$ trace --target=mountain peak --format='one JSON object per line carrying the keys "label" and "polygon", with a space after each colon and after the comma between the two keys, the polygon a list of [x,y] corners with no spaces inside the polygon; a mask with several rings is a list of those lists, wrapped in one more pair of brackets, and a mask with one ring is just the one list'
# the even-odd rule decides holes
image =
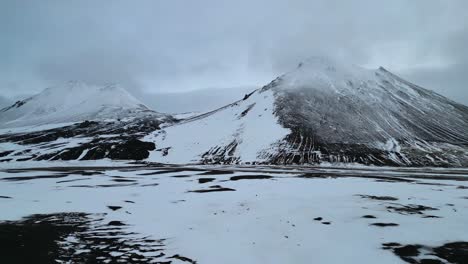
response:
{"label": "mountain peak", "polygon": [[152,111],[122,87],[116,84],[100,85],[88,84],[84,82],[76,81],[71,81],[61,85],[47,88],[40,93],[25,100],[19,102],[13,106],[3,109],[0,118],[0,126],[22,126],[40,123],[50,123],[80,121],[87,119],[106,119],[119,118],[129,113],[143,112],[148,113]]}

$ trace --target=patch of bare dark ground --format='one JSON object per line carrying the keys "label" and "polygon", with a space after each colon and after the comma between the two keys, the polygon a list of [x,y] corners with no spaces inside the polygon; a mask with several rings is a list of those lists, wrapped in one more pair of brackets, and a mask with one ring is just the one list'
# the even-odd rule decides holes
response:
{"label": "patch of bare dark ground", "polygon": [[411,179],[406,179],[398,177],[387,176],[369,175],[364,174],[348,173],[326,172],[320,171],[316,171],[318,172],[310,172],[297,176],[300,178],[314,179],[315,178],[332,178],[353,177],[360,177],[374,179],[377,181],[382,182],[404,182],[411,183],[416,181]]}
{"label": "patch of bare dark ground", "polygon": [[174,173],[178,172],[187,171],[187,169],[182,168],[179,168],[175,169],[168,169],[160,170],[152,172],[143,173],[137,174],[140,175],[146,176],[149,175],[156,175],[163,174]]}
{"label": "patch of bare dark ground", "polygon": [[383,201],[395,201],[399,200],[398,198],[389,196],[381,196],[365,195],[359,194],[355,196],[357,196],[361,197],[361,198],[374,200]]}
{"label": "patch of bare dark ground", "polygon": [[219,185],[212,185],[214,186],[210,186],[209,189],[204,189],[188,191],[189,192],[198,193],[202,193],[219,192],[236,191],[235,189],[234,189],[223,187]]}
{"label": "patch of bare dark ground", "polygon": [[197,174],[201,176],[202,175],[218,175],[233,174],[234,172],[235,171],[231,171],[225,170],[227,171],[221,170],[211,170],[204,172],[200,174]]}
{"label": "patch of bare dark ground", "polygon": [[198,181],[199,184],[202,184],[214,181],[216,179],[214,178],[199,178]]}
{"label": "patch of bare dark ground", "polygon": [[71,185],[66,187],[81,188],[107,188],[118,187],[122,187],[135,186],[139,184],[135,183],[130,183],[126,184],[120,183],[122,184],[110,184],[92,185]]}
{"label": "patch of bare dark ground", "polygon": [[170,177],[174,178],[188,178],[193,176],[195,175],[177,175],[173,176]]}
{"label": "patch of bare dark ground", "polygon": [[[102,219],[96,219],[85,213],[59,213],[44,215],[33,215],[17,221],[0,222],[0,263],[7,263],[23,264],[36,263],[139,263],[171,263],[171,257],[165,256],[165,239],[156,240],[126,231],[126,225],[118,221],[112,221],[107,224],[102,224]],[[152,254],[145,256],[148,252]],[[119,224],[112,223],[119,222]]]}
{"label": "patch of bare dark ground", "polygon": [[150,184],[144,184],[140,186],[142,187],[154,187],[159,185],[159,183],[152,183]]}
{"label": "patch of bare dark ground", "polygon": [[118,178],[116,179],[112,179],[113,182],[137,182],[137,180],[130,179]]}
{"label": "patch of bare dark ground", "polygon": [[189,258],[182,256],[179,255],[175,255],[169,258],[170,259],[177,259],[184,262],[188,262],[194,264],[198,263],[197,262]]}
{"label": "patch of bare dark ground", "polygon": [[120,210],[118,209],[122,209],[122,207],[120,206],[107,206],[110,210],[115,211]]}
{"label": "patch of bare dark ground", "polygon": [[468,242],[454,242],[452,243],[448,243],[438,247],[432,247],[421,245],[402,245],[398,243],[387,243],[383,244],[383,249],[387,250],[391,250],[394,254],[398,256],[403,260],[408,263],[417,264],[440,264],[444,263],[459,264],[464,264],[468,263]]}
{"label": "patch of bare dark ground", "polygon": [[63,178],[69,176],[69,174],[54,174],[50,175],[46,175],[32,176],[14,177],[10,177],[0,178],[0,180],[9,181],[24,181],[33,180],[44,179]]}
{"label": "patch of bare dark ground", "polygon": [[270,179],[274,178],[272,176],[264,175],[242,175],[240,176],[234,176],[230,178],[230,181],[247,180],[251,180],[266,179]]}
{"label": "patch of bare dark ground", "polygon": [[369,219],[374,219],[378,218],[372,215],[365,215],[360,218]]}
{"label": "patch of bare dark ground", "polygon": [[[86,171],[82,170],[78,171],[72,171],[74,170],[67,172],[53,172],[50,174],[40,175],[34,176],[30,176],[10,177],[0,178],[1,180],[10,181],[24,181],[42,179],[63,178],[67,177],[71,175],[91,176],[94,175],[101,175],[104,173],[97,171]],[[65,181],[60,181],[63,182],[67,182]],[[23,172],[25,171],[20,171]]]}
{"label": "patch of bare dark ground", "polygon": [[371,226],[384,227],[394,227],[399,226],[399,224],[393,223],[374,223],[370,224]]}
{"label": "patch of bare dark ground", "polygon": [[435,211],[439,210],[439,209],[422,205],[408,204],[410,205],[404,205],[393,203],[393,205],[386,206],[386,209],[390,212],[394,212],[405,215],[411,215],[415,214],[422,215],[427,211]]}
{"label": "patch of bare dark ground", "polygon": [[75,181],[89,180],[93,178],[78,178],[80,179],[76,179],[66,180],[58,181],[56,182],[57,184],[62,183],[77,182]]}

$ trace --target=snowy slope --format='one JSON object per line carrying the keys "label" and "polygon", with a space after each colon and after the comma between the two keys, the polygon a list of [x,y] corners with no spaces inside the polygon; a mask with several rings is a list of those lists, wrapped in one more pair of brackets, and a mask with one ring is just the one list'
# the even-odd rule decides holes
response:
{"label": "snowy slope", "polygon": [[0,110],[0,127],[14,127],[78,121],[89,120],[95,120],[114,119],[130,117],[134,115],[155,115],[156,113],[150,110],[121,87],[114,85],[102,86],[90,85],[78,82],[69,82],[68,85],[48,88],[39,94],[18,102],[11,106]]}
{"label": "snowy slope", "polygon": [[183,163],[195,162],[214,163],[271,163],[275,164],[345,162],[381,165],[405,165],[468,166],[468,107],[456,103],[433,92],[407,82],[382,68],[371,70],[323,58],[314,58],[300,64],[296,69],[280,77],[261,89],[257,90],[249,97],[212,112],[154,133],[144,139],[154,142],[158,148],[150,156],[150,161]]}
{"label": "snowy slope", "polygon": [[151,154],[150,160],[168,163],[215,162],[235,163],[240,162],[254,162],[260,159],[258,155],[259,149],[267,152],[272,144],[289,134],[289,130],[281,127],[273,113],[274,107],[274,96],[272,92],[268,91],[262,93],[256,92],[249,97],[214,111],[187,120],[183,122],[154,133],[144,138],[144,141],[154,141],[158,149]]}

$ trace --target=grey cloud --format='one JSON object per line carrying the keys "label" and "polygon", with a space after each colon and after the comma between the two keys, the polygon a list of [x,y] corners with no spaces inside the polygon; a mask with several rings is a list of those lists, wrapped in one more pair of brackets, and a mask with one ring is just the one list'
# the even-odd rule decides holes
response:
{"label": "grey cloud", "polygon": [[333,56],[355,63],[374,67],[382,65],[427,88],[434,89],[456,100],[468,103],[468,92],[464,89],[467,79],[462,70],[468,55],[467,34],[468,22],[465,18],[468,2],[460,0],[444,1],[379,1],[363,0],[355,1],[265,0],[249,1],[245,0],[155,1],[144,0],[138,1],[69,1],[47,0],[41,1],[9,0],[0,2],[0,59],[0,90],[6,95],[35,92],[53,83],[70,80],[81,80],[100,83],[117,82],[138,94],[147,93],[176,92],[207,88],[246,86],[259,86],[292,67],[305,58],[317,55]]}

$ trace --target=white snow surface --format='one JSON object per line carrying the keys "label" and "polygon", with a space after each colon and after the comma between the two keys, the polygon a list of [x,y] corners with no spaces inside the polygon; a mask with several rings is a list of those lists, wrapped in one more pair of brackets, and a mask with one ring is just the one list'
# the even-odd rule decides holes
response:
{"label": "white snow surface", "polygon": [[[412,183],[395,181],[381,181],[370,178],[358,178],[340,177],[339,172],[336,178],[298,178],[302,171],[277,172],[257,170],[257,175],[269,175],[275,179],[230,181],[230,177],[253,175],[253,173],[236,171],[231,174],[203,175],[204,171],[182,170],[174,173],[170,168],[131,169],[121,170],[108,168],[104,174],[85,176],[71,172],[65,178],[61,173],[52,171],[23,171],[12,173],[4,172],[0,173],[0,195],[11,198],[0,200],[1,220],[16,220],[27,215],[66,212],[106,213],[103,224],[117,220],[127,224],[126,231],[135,232],[132,236],[143,236],[155,239],[166,239],[167,246],[163,252],[168,256],[179,254],[203,264],[231,264],[284,263],[307,264],[312,262],[325,264],[360,263],[396,264],[405,262],[388,250],[382,250],[382,243],[420,244],[434,247],[456,241],[468,241],[467,223],[468,219],[467,192],[459,186],[468,187],[465,181],[441,180],[418,180]],[[387,209],[387,206],[399,207],[411,204],[428,206],[437,209],[419,214],[403,214]],[[217,184],[236,190],[227,192],[195,193],[190,191],[207,189]],[[358,195],[391,196],[399,200],[391,201],[381,201],[365,198]],[[397,223],[397,227],[376,227],[372,223]],[[198,178],[213,177],[215,181],[199,185]],[[133,180],[125,184],[115,182],[115,178]],[[120,210],[110,211],[108,205],[123,206]],[[364,219],[363,215],[372,215],[377,219]],[[424,218],[423,215],[433,215],[441,218]],[[342,176],[351,171],[344,170]],[[319,221],[313,220],[319,217],[324,218]],[[187,176],[182,179],[173,176]],[[411,173],[406,173],[406,177],[411,177]]]}
{"label": "white snow surface", "polygon": [[38,125],[47,125],[55,123],[73,122],[77,121],[102,119],[113,119],[132,116],[132,114],[146,112],[152,112],[143,104],[121,87],[117,85],[108,85],[104,86],[92,85],[81,82],[70,82],[65,85],[48,88],[42,92],[10,107],[0,110],[0,127],[16,127]]}
{"label": "white snow surface", "polygon": [[[238,157],[241,162],[262,161],[261,152],[273,150],[273,145],[289,134],[289,130],[279,125],[277,119],[274,115],[274,94],[270,91],[260,93],[256,91],[247,100],[242,100],[217,110],[194,118],[190,118],[179,124],[168,127],[163,130],[154,132],[142,140],[156,143],[157,150],[151,152],[148,161],[167,163],[195,163],[200,161],[204,153],[214,150],[218,147],[224,147],[230,144],[236,144],[235,150],[230,154],[226,152],[226,156]],[[169,148],[166,156],[161,149]]]}

